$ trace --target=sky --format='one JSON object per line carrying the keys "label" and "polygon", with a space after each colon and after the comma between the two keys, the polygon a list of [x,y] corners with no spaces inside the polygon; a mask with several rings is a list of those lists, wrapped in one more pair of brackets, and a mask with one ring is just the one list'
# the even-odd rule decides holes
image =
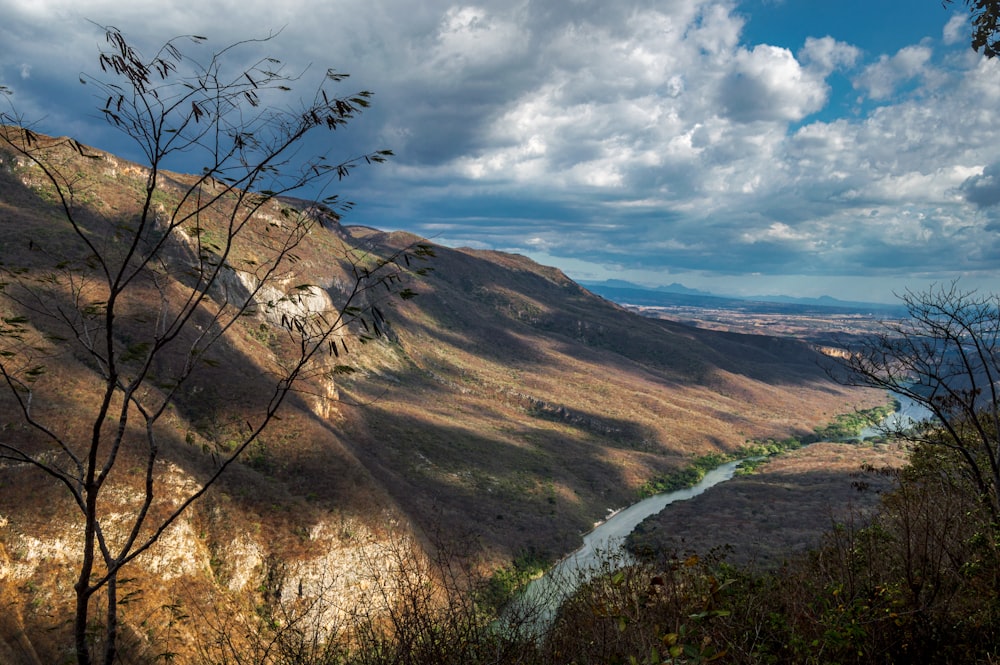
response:
{"label": "sky", "polygon": [[243,39],[276,36],[234,51],[234,58],[276,57],[301,78],[307,96],[329,66],[352,75],[337,91],[372,90],[374,106],[335,134],[335,155],[390,148],[396,156],[387,164],[361,169],[337,185],[339,193],[357,204],[343,222],[417,233],[440,244],[518,252],[582,280],[624,279],[647,285],[678,284],[726,295],[789,295],[894,302],[894,293],[958,279],[964,288],[1000,291],[1000,67],[970,50],[968,12],[960,1],[946,10],[939,0],[422,0],[201,0],[0,0],[0,84],[13,91],[7,102],[39,129],[133,158],[141,156],[99,117],[93,86],[80,86],[80,72],[97,75],[103,25],[115,25],[147,54],[176,34],[208,36],[206,45],[184,45],[198,58]]}

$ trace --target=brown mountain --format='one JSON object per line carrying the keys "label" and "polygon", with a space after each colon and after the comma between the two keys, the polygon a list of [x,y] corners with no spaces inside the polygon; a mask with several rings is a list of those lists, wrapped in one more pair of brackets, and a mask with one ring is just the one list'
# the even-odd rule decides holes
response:
{"label": "brown mountain", "polygon": [[[422,550],[444,542],[466,542],[487,567],[503,564],[524,551],[550,560],[576,547],[580,535],[607,512],[631,502],[644,482],[684,466],[695,455],[735,449],[751,438],[800,435],[844,412],[878,401],[881,396],[850,391],[828,380],[812,347],[791,340],[705,331],[635,315],[579,286],[559,271],[511,254],[437,247],[432,272],[410,285],[420,296],[384,307],[388,333],[363,345],[345,337],[350,349],[333,377],[308,379],[264,436],[204,499],[139,562],[134,572],[146,606],[157,607],[186,594],[249,593],[278,568],[287,573],[290,586],[333,589],[346,597],[365,589],[358,570],[379,563],[384,543],[410,539]],[[0,622],[0,658],[23,648],[24,628],[43,661],[52,655],[39,635],[65,624],[79,533],[78,513],[59,484],[23,465],[6,462],[0,469],[0,597],[11,610]],[[207,365],[174,405],[164,437],[163,494],[181,493],[211,472],[217,451],[246,409],[257,408],[270,386],[266,362],[281,362],[283,329],[270,320],[250,317],[227,332]],[[0,260],[38,272],[56,258],[69,237],[52,192],[28,165],[0,152]],[[297,258],[298,277],[325,290],[334,300],[351,272],[334,247],[384,256],[419,240],[407,234],[348,226],[329,219],[310,233]],[[68,149],[64,158],[86,185],[79,203],[96,226],[132,215],[145,174],[140,167],[90,148],[88,160]],[[56,342],[36,408],[72,431],[76,417],[93,410],[93,368],[86,357],[60,351]],[[32,442],[7,391],[0,398],[2,436]],[[117,484],[123,510],[131,510],[139,456],[124,463]],[[167,291],[134,293],[134,308]],[[5,318],[20,314],[12,303],[0,301]],[[175,185],[191,182],[191,176],[169,175]],[[162,197],[174,194],[168,181]]]}

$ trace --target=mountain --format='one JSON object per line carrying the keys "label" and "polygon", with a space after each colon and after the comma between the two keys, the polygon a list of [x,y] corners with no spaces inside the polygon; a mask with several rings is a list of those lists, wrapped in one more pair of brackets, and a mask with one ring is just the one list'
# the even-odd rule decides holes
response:
{"label": "mountain", "polygon": [[589,288],[592,287],[599,289],[604,288],[637,290],[646,290],[664,293],[682,294],[698,296],[712,296],[711,293],[700,290],[687,287],[679,283],[674,283],[653,287],[638,285],[625,280],[613,279],[609,279],[600,282],[581,280],[580,284]]}
{"label": "mountain", "polygon": [[[130,584],[142,589],[125,618],[130,630],[142,633],[138,617],[183,600],[206,614],[267,589],[287,598],[323,592],[347,604],[372,587],[364,572],[392,564],[394,548],[412,548],[416,556],[461,546],[469,549],[468,559],[487,571],[521,556],[550,561],[573,549],[595,520],[635,499],[643,483],[684,466],[693,456],[734,450],[750,438],[801,435],[839,414],[883,399],[831,383],[812,347],[792,340],[707,331],[635,315],[551,269],[518,255],[437,246],[430,273],[407,284],[418,296],[384,305],[384,336],[344,338],[350,349],[329,372],[306,377],[259,442],[133,567]],[[79,511],[60,484],[24,464],[7,461],[0,469],[0,595],[10,609],[0,621],[0,648],[31,639],[42,660],[57,661],[54,645],[68,615],[80,530]],[[212,473],[221,452],[273,389],[268,368],[281,365],[290,349],[286,328],[261,314],[226,329],[200,372],[171,408],[158,435],[161,458],[157,496],[170,504]],[[13,155],[0,153],[0,249],[3,263],[45,281],[47,265],[77,252],[58,202],[36,169]],[[331,218],[312,228],[295,256],[296,280],[316,285],[335,302],[362,262],[426,241],[410,235],[344,225]],[[83,157],[67,147],[59,157],[75,178],[92,242],[100,228],[114,231],[98,240],[113,248],[136,210],[147,174],[141,167],[90,147]],[[86,441],[85,416],[95,413],[97,358],[68,350],[61,339],[48,334],[46,372],[36,377],[34,412]],[[188,278],[180,245],[125,303],[138,323]],[[144,457],[141,450],[124,450],[112,480],[121,514],[135,510]],[[82,291],[54,291],[50,303],[2,302],[4,321],[17,321],[36,305],[57,310],[86,295],[87,271],[77,274]],[[22,422],[12,392],[2,391],[3,437],[45,446]],[[194,177],[170,173],[156,199],[168,205]],[[281,223],[275,208],[262,208],[257,222]],[[207,314],[228,295],[203,304]],[[184,362],[183,353],[164,362]]]}
{"label": "mountain", "polygon": [[798,314],[813,313],[852,313],[873,314],[891,317],[903,316],[906,310],[902,306],[890,304],[840,300],[829,296],[806,298],[777,295],[736,297],[715,295],[708,292],[688,288],[676,283],[667,286],[647,287],[618,279],[599,281],[581,281],[581,284],[593,292],[621,304],[660,307],[680,306],[725,309],[763,313],[785,312]]}

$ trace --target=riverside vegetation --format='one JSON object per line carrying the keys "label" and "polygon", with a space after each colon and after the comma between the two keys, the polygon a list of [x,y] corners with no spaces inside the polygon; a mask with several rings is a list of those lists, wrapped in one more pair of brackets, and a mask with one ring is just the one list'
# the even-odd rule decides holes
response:
{"label": "riverside vegetation", "polygon": [[[295,663],[427,663],[612,663],[654,665],[681,663],[992,663],[999,656],[995,636],[1000,624],[998,540],[989,514],[961,474],[961,459],[946,448],[917,445],[905,469],[867,467],[865,474],[892,479],[893,489],[883,495],[877,512],[832,524],[819,547],[768,569],[729,563],[720,549],[699,554],[656,552],[635,563],[606,560],[606,572],[585,583],[562,607],[553,623],[540,633],[523,628],[532,626],[531,608],[520,607],[524,614],[505,618],[504,630],[497,630],[498,600],[518,586],[512,576],[504,575],[499,596],[497,583],[455,568],[461,557],[439,560],[437,579],[448,581],[434,590],[411,582],[412,568],[403,573],[407,594],[385,622],[366,616],[339,639],[322,642],[325,656],[315,659],[315,641],[303,640],[294,618],[280,622],[262,621],[253,631],[287,647],[288,632],[295,635],[294,647],[282,657],[254,662]],[[535,567],[537,562],[525,560],[520,571]],[[216,653],[212,662],[234,662]]]}
{"label": "riverside vegetation", "polygon": [[[371,614],[369,608],[356,608],[346,615],[344,632],[330,634],[307,622],[295,602],[264,596],[251,625],[220,624],[213,641],[202,644],[201,655],[207,663],[343,664],[554,663],[610,663],[660,665],[667,663],[992,663],[998,655],[995,635],[1000,626],[997,547],[988,518],[956,474],[958,463],[948,451],[918,448],[906,470],[870,469],[870,474],[892,474],[898,486],[884,497],[879,511],[862,522],[846,521],[832,526],[820,547],[769,571],[726,563],[723,551],[679,556],[662,553],[628,565],[607,561],[607,572],[582,585],[542,634],[532,630],[530,607],[517,617],[507,617],[498,631],[495,585],[458,564],[462,557],[438,559],[434,572],[408,564],[399,568],[398,578],[378,582],[406,590],[383,614]],[[445,582],[433,586],[415,581],[431,577]]]}
{"label": "riverside vegetation", "polygon": [[878,424],[898,408],[898,400],[891,399],[888,404],[860,410],[847,414],[839,414],[832,423],[815,429],[813,433],[797,437],[789,437],[778,440],[770,439],[749,442],[729,453],[711,453],[699,456],[682,469],[664,477],[651,479],[640,488],[640,497],[691,487],[702,480],[707,472],[729,461],[745,459],[736,473],[748,473],[772,456],[819,441],[845,441],[858,438],[864,428]]}

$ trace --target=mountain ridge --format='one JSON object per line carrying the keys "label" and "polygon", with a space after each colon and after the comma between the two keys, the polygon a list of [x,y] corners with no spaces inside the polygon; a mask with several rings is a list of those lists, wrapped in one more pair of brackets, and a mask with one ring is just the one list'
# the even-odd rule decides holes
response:
{"label": "mountain ridge", "polygon": [[780,295],[736,296],[720,295],[705,291],[689,288],[677,283],[665,286],[648,287],[623,280],[612,279],[600,281],[581,280],[580,284],[598,294],[620,303],[649,306],[695,306],[767,312],[784,311],[803,313],[809,312],[878,314],[895,317],[905,315],[905,307],[893,304],[842,300],[826,295],[818,297],[799,297]]}
{"label": "mountain ridge", "polygon": [[[285,593],[316,589],[332,569],[344,599],[360,592],[351,572],[386,544],[401,538],[430,554],[441,540],[475,544],[474,558],[490,570],[524,554],[550,561],[573,549],[581,534],[610,509],[628,504],[647,481],[680,469],[698,454],[733,451],[750,438],[800,435],[844,412],[883,400],[882,396],[834,385],[817,364],[824,358],[808,345],[788,339],[715,332],[643,317],[592,293],[557,270],[509,253],[434,246],[433,271],[409,285],[420,295],[385,307],[385,335],[365,341],[349,336],[335,373],[308,378],[282,410],[281,418],[136,568],[148,608],[201,588],[198,602],[214,603],[211,595],[253,594],[278,564],[287,572]],[[249,316],[224,334],[201,372],[174,406],[160,440],[164,452],[161,494],[169,500],[212,472],[216,451],[267,393],[266,362],[280,362],[288,342],[278,321]],[[25,619],[0,619],[0,637],[19,631],[44,636],[68,612],[64,590],[72,586],[75,509],[61,490],[19,464],[0,466],[0,590]],[[41,271],[49,259],[72,255],[59,207],[32,167],[0,153],[0,246],[5,264]],[[421,239],[327,220],[310,231],[297,257],[295,277],[337,303],[354,267],[344,256],[389,256]],[[85,215],[96,231],[134,213],[145,175],[141,168],[90,147],[86,159],[70,150],[61,156],[86,188]],[[38,410],[72,431],[93,405],[94,369],[87,359],[62,352],[38,383]],[[126,450],[114,481],[124,512],[135,494],[140,453]],[[0,398],[6,434],[35,444],[6,391]],[[140,312],[162,293],[135,291],[129,306]],[[176,194],[168,183],[157,195],[169,203]],[[187,184],[193,177],[170,173],[170,182]],[[21,314],[7,301],[4,316]]]}

